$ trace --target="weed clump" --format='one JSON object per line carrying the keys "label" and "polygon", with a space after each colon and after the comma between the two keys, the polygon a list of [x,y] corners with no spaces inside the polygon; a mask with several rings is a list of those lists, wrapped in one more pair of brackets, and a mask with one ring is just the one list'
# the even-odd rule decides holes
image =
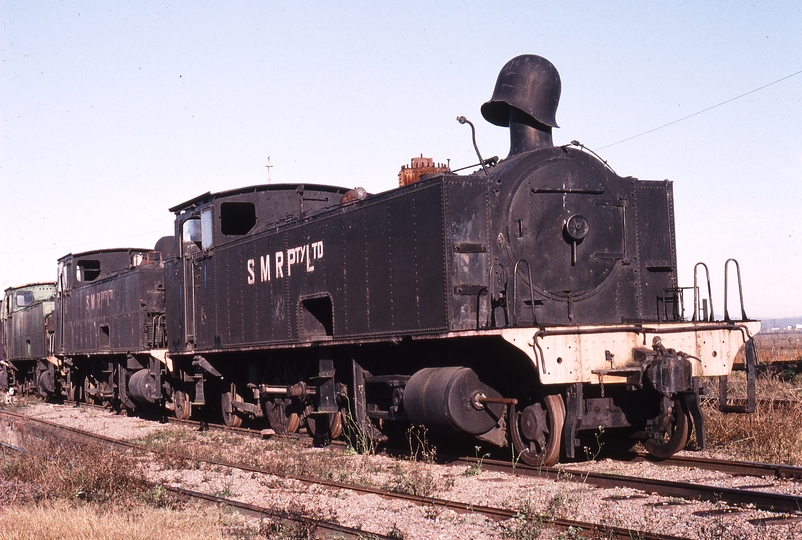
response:
{"label": "weed clump", "polygon": [[[759,377],[757,381],[757,396],[760,400],[754,413],[747,414],[735,413],[723,413],[718,410],[718,399],[703,402],[702,409],[705,422],[707,446],[723,451],[736,459],[794,465],[802,465],[802,425],[798,422],[802,409],[802,403],[788,399],[799,391],[787,382],[776,377]],[[733,395],[745,395],[745,378],[742,373],[734,373],[730,378],[733,388]],[[784,401],[775,404],[775,399]]]}
{"label": "weed clump", "polygon": [[398,461],[393,468],[392,473],[384,488],[389,491],[408,494],[418,496],[431,496],[439,490],[441,486],[437,478],[426,464],[411,462],[406,462]]}
{"label": "weed clump", "polygon": [[516,513],[514,518],[511,522],[503,527],[503,537],[518,540],[534,540],[540,537],[543,527],[543,516],[537,513],[536,509],[532,502],[527,498],[522,504]]}
{"label": "weed clump", "polygon": [[481,457],[479,456],[480,446],[475,446],[476,461],[468,466],[463,474],[467,477],[476,476],[480,475],[482,472],[483,463],[484,459],[490,456],[489,452],[484,454]]}
{"label": "weed clump", "polygon": [[135,456],[127,453],[121,453],[100,445],[65,441],[39,440],[29,452],[3,451],[0,478],[7,486],[15,486],[15,493],[22,496],[22,502],[37,502],[45,499],[54,500],[72,500],[100,504],[126,504],[134,502],[162,505],[171,504],[165,494],[155,493],[153,487],[140,475]]}
{"label": "weed clump", "polygon": [[769,404],[760,404],[753,414],[721,413],[716,402],[703,405],[706,430],[706,442],[709,447],[721,450],[740,460],[775,463],[802,466],[802,427],[798,420],[802,411],[802,406],[798,403],[778,408],[773,407]]}

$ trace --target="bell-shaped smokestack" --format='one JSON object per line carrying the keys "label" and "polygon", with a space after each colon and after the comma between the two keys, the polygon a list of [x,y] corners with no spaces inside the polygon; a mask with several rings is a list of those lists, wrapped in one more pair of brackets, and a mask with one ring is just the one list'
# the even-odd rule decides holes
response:
{"label": "bell-shaped smokestack", "polygon": [[511,146],[509,156],[541,148],[553,146],[552,127],[559,127],[556,121],[556,113],[561,91],[561,82],[559,74],[553,64],[546,59],[536,55],[521,55],[509,61],[500,71],[492,98],[482,106],[481,111],[486,120],[496,125],[510,127]]}

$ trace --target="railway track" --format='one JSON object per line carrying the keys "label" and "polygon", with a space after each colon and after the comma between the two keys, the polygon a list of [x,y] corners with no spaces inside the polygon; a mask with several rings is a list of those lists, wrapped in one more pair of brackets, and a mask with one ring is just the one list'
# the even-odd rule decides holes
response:
{"label": "railway track", "polygon": [[[623,458],[627,461],[649,462],[659,466],[687,467],[719,472],[735,476],[772,477],[783,479],[802,479],[802,467],[789,465],[757,462],[751,462],[682,455],[676,454],[666,459],[658,460],[646,453],[640,452],[631,457]],[[166,417],[167,422],[200,430],[215,429],[251,437],[280,437],[292,439],[301,444],[305,442],[311,444],[310,438],[298,433],[275,435],[272,430],[256,429],[245,427],[232,427],[220,424],[191,420],[181,420],[171,417]],[[578,474],[584,475],[586,471],[577,471],[567,467],[543,468],[531,467],[521,463],[513,465],[510,461],[483,459],[483,464],[493,464],[493,470],[531,475],[530,471],[535,471],[539,473],[567,471]],[[478,458],[440,455],[440,461],[446,463],[462,463],[468,465],[476,463]],[[407,451],[400,449],[387,449],[388,453],[395,455],[406,455]],[[102,406],[77,403],[76,405],[108,410]],[[347,446],[343,441],[331,441],[331,445]],[[765,400],[773,402],[779,401],[783,407],[789,400]]]}
{"label": "railway track", "polygon": [[[678,454],[662,460],[658,460],[643,452],[639,452],[632,457],[620,458],[625,461],[642,462],[649,462],[659,466],[691,467],[741,476],[770,477],[789,479],[802,479],[802,467],[789,465],[755,462],[749,462],[682,455]],[[250,437],[281,437],[296,440],[300,445],[305,441],[311,444],[311,439],[301,434],[276,435],[270,430],[260,430],[243,427],[231,427],[223,425],[190,420],[180,420],[173,418],[168,418],[168,422],[196,429],[217,429]],[[452,462],[464,463],[468,465],[477,461],[476,458],[443,455],[440,461],[445,463]],[[496,460],[501,465],[495,470],[503,470],[505,462],[511,472],[514,468],[519,471],[526,470],[527,466],[520,464],[513,468],[510,462]],[[388,453],[394,455],[406,455],[409,451],[398,449],[387,449]],[[337,440],[330,443],[336,446],[347,446],[344,442]]]}
{"label": "railway track", "polygon": [[[799,407],[801,402],[800,399],[786,398],[756,398],[755,402],[756,406],[762,409],[785,410],[792,410]],[[747,398],[728,398],[727,405],[737,407],[745,407],[748,403]],[[702,399],[702,403],[713,405],[717,407],[719,399],[716,397],[707,397]]]}
{"label": "railway track", "polygon": [[793,479],[802,479],[802,467],[789,465],[727,460],[702,457],[676,455],[661,461],[656,460],[641,452],[636,459],[642,461],[648,461],[663,466],[691,467],[742,476],[769,477]]}
{"label": "railway track", "polygon": [[[480,505],[426,496],[422,496],[295,474],[283,473],[224,460],[204,458],[197,461],[218,467],[228,467],[250,473],[276,476],[280,474],[285,479],[321,486],[337,490],[347,490],[358,493],[375,495],[387,499],[401,500],[418,505],[424,505],[440,509],[447,509],[462,513],[480,515],[493,520],[507,520],[521,518],[520,513],[515,510]],[[148,453],[162,453],[159,451],[137,444],[87,432],[74,428],[62,426],[45,420],[28,418],[14,413],[0,412],[0,417],[5,423],[18,422],[17,431],[33,430],[38,432],[40,425],[45,432],[66,432],[75,437],[89,437],[117,447]],[[618,538],[625,539],[638,538],[660,540],[675,539],[679,537],[630,529],[606,526],[574,520],[561,519],[550,516],[536,516],[543,525],[560,531],[579,530],[601,534],[606,538]],[[164,487],[180,495],[203,499],[220,504],[228,504],[246,511],[282,519],[298,519],[290,515],[256,505],[252,505],[224,498],[169,486]],[[315,520],[316,528],[352,537],[365,537],[366,531],[345,527],[322,520]],[[369,538],[385,538],[386,536],[370,533]],[[489,469],[496,465],[491,462],[486,462]]]}
{"label": "railway track", "polygon": [[[440,456],[440,462],[474,467],[479,461],[485,470],[551,479],[572,480],[604,488],[615,487],[627,487],[664,496],[694,500],[721,501],[734,506],[751,506],[772,512],[802,513],[802,496],[749,489],[732,488],[694,483],[624,476],[617,474],[596,473],[583,469],[580,462],[577,466],[534,467],[521,463],[514,464],[510,461],[476,458],[461,456]],[[802,479],[802,467],[779,464],[748,462],[702,457],[676,455],[663,460],[656,460],[647,454],[641,452],[635,456],[635,461],[647,461],[663,467],[670,466],[702,469],[735,476],[770,477],[781,479]],[[263,437],[266,431],[187,420],[168,418],[169,422],[201,429],[217,429],[254,437]],[[300,443],[309,439],[297,434],[282,435],[294,439]],[[404,450],[394,450],[393,454],[404,454]],[[334,444],[345,444],[338,441]]]}
{"label": "railway track", "polygon": [[[599,473],[572,467],[545,467],[537,468],[519,464],[514,467],[509,461],[483,460],[482,467],[488,470],[512,472],[514,468],[515,474],[581,482],[603,488],[626,487],[649,493],[654,493],[666,497],[694,500],[721,501],[733,506],[752,506],[766,511],[796,513],[802,512],[802,496],[751,489],[730,488],[712,485],[627,476],[616,474]],[[476,462],[475,458],[459,458],[466,463]],[[733,463],[732,468],[737,469],[737,465]]]}
{"label": "railway track", "polygon": [[379,540],[391,540],[395,537],[377,533],[371,533],[367,534],[361,529],[346,527],[333,522],[306,517],[302,517],[270,508],[243,502],[237,500],[171,486],[161,485],[168,491],[180,496],[203,501],[213,504],[229,506],[243,512],[260,516],[275,518],[287,521],[299,521],[311,527],[315,539],[328,539],[337,540],[345,538],[351,538],[362,540],[369,538]]}

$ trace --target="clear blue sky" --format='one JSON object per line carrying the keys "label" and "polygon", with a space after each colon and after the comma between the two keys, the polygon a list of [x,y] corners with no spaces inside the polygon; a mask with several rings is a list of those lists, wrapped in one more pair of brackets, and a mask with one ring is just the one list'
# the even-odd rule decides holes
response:
{"label": "clear blue sky", "polygon": [[55,279],[55,259],[68,253],[111,247],[152,247],[160,236],[172,234],[170,207],[202,193],[267,182],[266,160],[271,156],[273,183],[327,183],[378,191],[395,188],[399,167],[421,153],[456,168],[476,162],[468,128],[454,121],[459,114],[474,120],[483,156],[508,154],[508,132],[482,120],[478,107],[490,97],[500,67],[517,54],[534,53],[550,59],[561,73],[563,88],[554,143],[562,144],[575,139],[598,151],[620,175],[674,180],[680,282],[691,286],[694,262],[707,261],[713,275],[715,308],[721,313],[724,260],[733,256],[741,262],[747,314],[762,317],[802,316],[802,73],[639,138],[609,146],[802,71],[802,4],[795,2],[475,2],[468,6],[462,2],[73,2],[0,0],[0,203],[0,286]]}

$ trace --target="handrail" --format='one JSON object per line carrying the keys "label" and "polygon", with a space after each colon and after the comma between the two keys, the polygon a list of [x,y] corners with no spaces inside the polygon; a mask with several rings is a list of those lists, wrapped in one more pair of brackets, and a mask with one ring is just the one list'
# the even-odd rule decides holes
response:
{"label": "handrail", "polygon": [[742,321],[748,320],[744,307],[741,276],[739,263],[734,258],[730,258],[725,263],[724,305],[724,318],[726,322],[731,320],[728,313],[728,273],[729,263],[731,262],[735,263],[737,274],[737,278],[741,311]]}
{"label": "handrail", "polygon": [[712,297],[712,293],[710,281],[710,275],[709,270],[706,264],[702,262],[698,262],[694,267],[694,311],[692,319],[693,321],[702,320],[701,315],[699,311],[700,295],[698,284],[698,269],[700,265],[705,269],[708,294],[708,300],[710,308],[709,316],[706,320],[710,322],[715,321]]}

